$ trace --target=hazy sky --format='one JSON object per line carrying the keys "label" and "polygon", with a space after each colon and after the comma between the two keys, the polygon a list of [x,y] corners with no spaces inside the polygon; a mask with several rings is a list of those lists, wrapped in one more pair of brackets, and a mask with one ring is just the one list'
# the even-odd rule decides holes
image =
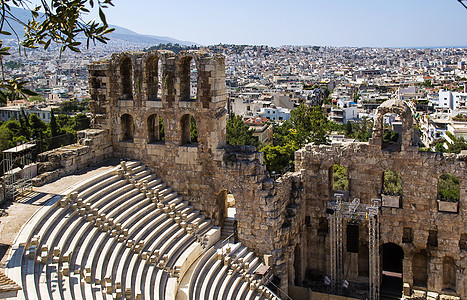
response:
{"label": "hazy sky", "polygon": [[461,46],[467,46],[467,10],[456,0],[323,0],[319,1],[311,0],[270,0],[266,1],[250,0],[237,0],[233,1],[217,0],[114,0],[115,7],[106,10],[108,23],[122,26],[139,33],[173,37],[182,40],[188,40],[205,45],[223,43],[246,44],[265,44],[274,46],[287,45],[365,46],[390,47]]}

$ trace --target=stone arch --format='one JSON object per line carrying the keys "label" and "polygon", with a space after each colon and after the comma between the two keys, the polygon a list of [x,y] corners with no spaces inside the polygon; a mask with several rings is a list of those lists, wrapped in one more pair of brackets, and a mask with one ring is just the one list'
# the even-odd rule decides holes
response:
{"label": "stone arch", "polygon": [[148,143],[152,143],[163,142],[165,139],[164,123],[162,118],[156,114],[151,114],[147,119],[147,141]]}
{"label": "stone arch", "polygon": [[144,72],[145,81],[147,96],[147,100],[152,101],[157,100],[161,100],[158,98],[159,84],[159,60],[158,56],[154,55],[150,55],[145,61]]}
{"label": "stone arch", "polygon": [[177,62],[178,85],[180,101],[195,101],[198,95],[199,81],[198,71],[199,69],[198,58],[193,53],[189,52],[183,52],[178,55]]}
{"label": "stone arch", "polygon": [[129,114],[124,114],[120,117],[121,131],[120,141],[129,141],[127,142],[133,141],[135,128],[134,126],[133,117]]}
{"label": "stone arch", "polygon": [[180,122],[181,126],[181,145],[193,144],[198,143],[198,138],[196,122],[195,118],[191,115],[190,114],[187,114],[183,115]]}
{"label": "stone arch", "polygon": [[401,246],[394,243],[389,242],[382,245],[382,270],[397,273],[402,273],[403,269],[403,264],[404,252]]}
{"label": "stone arch", "polygon": [[119,66],[121,85],[121,95],[120,99],[125,100],[129,100],[133,99],[132,83],[133,81],[132,63],[130,58],[126,56],[125,56],[121,58]]}
{"label": "stone arch", "polygon": [[428,259],[425,251],[422,251],[415,254],[414,254],[412,262],[412,268],[413,284],[414,286],[423,287],[427,287],[428,277]]}
{"label": "stone arch", "polygon": [[445,290],[449,290],[456,291],[456,265],[454,260],[452,257],[446,256],[443,260],[443,282],[442,289]]}
{"label": "stone arch", "polygon": [[413,119],[412,112],[409,106],[405,101],[401,100],[396,100],[388,100],[382,103],[378,108],[375,116],[372,139],[371,139],[370,143],[379,147],[383,148],[383,137],[384,131],[383,120],[383,116],[388,113],[393,113],[399,115],[402,121],[401,151],[404,151],[413,145],[414,139]]}
{"label": "stone arch", "polygon": [[389,242],[382,245],[381,248],[382,261],[381,268],[382,273],[381,288],[382,292],[390,290],[396,294],[402,293],[403,279],[403,270],[404,252],[401,246],[394,243]]}

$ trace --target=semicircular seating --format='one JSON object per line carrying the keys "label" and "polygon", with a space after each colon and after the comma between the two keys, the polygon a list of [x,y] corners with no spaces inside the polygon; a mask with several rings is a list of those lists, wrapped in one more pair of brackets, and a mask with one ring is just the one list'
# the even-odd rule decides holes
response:
{"label": "semicircular seating", "polygon": [[24,288],[17,294],[19,299],[175,299],[182,279],[189,282],[186,296],[190,299],[279,299],[265,286],[267,278],[254,275],[254,271],[263,264],[250,250],[238,243],[224,246],[219,242],[220,230],[169,187],[137,161],[127,161],[106,172],[84,181],[64,197],[57,196],[32,216],[19,233],[10,252],[5,273]]}

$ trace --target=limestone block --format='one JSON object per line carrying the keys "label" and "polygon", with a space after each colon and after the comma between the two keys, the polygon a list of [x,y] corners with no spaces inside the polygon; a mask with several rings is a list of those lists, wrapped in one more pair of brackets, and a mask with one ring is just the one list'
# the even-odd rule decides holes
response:
{"label": "limestone block", "polygon": [[439,294],[435,292],[428,291],[427,294],[427,300],[438,300],[439,298]]}
{"label": "limestone block", "polygon": [[411,289],[410,284],[405,282],[403,285],[403,295],[406,296],[410,296],[411,294]]}

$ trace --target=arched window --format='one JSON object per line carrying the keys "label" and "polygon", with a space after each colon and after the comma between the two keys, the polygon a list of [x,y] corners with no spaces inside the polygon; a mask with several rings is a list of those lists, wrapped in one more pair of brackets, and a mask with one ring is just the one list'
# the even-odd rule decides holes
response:
{"label": "arched window", "polygon": [[133,141],[134,133],[134,125],[132,116],[128,114],[123,114],[121,117],[121,141]]}
{"label": "arched window", "polygon": [[156,57],[154,56],[150,56],[146,61],[145,71],[147,87],[147,100],[157,100],[158,86],[158,61]]}
{"label": "arched window", "polygon": [[121,97],[122,100],[128,100],[133,99],[132,86],[132,66],[130,58],[126,57],[121,60],[120,66],[121,86],[122,90]]}
{"label": "arched window", "polygon": [[147,121],[148,131],[147,129],[148,135],[148,143],[164,142],[165,138],[164,127],[163,121],[161,117],[156,117],[158,116],[154,114],[149,116]]}
{"label": "arched window", "polygon": [[445,257],[443,260],[443,290],[450,290],[455,292],[456,290],[456,268],[454,259],[450,257]]}
{"label": "arched window", "polygon": [[194,59],[192,59],[190,65],[190,100],[196,100],[197,96],[198,78],[198,71]]}
{"label": "arched window", "polygon": [[390,151],[400,151],[401,145],[402,122],[399,121],[400,117],[396,114],[392,113],[388,113],[383,116],[383,140],[382,149]]}
{"label": "arched window", "polygon": [[162,61],[160,58],[157,63],[157,99],[162,99],[162,92],[163,84],[165,85],[163,78]]}
{"label": "arched window", "polygon": [[181,145],[197,143],[198,141],[197,129],[196,125],[196,121],[193,116],[187,114],[182,117],[181,122]]}
{"label": "arched window", "polygon": [[416,253],[413,257],[412,265],[413,277],[413,284],[414,286],[423,287],[427,287],[428,275],[428,263],[427,258],[425,253]]}
{"label": "arched window", "polygon": [[185,101],[195,100],[197,93],[197,70],[195,60],[191,57],[186,57],[180,60],[179,67],[180,93],[180,100]]}

